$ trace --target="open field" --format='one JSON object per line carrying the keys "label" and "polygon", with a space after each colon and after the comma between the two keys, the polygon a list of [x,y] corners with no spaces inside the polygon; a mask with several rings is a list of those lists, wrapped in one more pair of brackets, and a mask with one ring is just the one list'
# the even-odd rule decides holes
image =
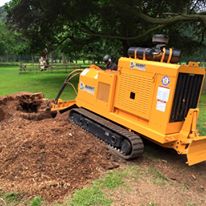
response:
{"label": "open field", "polygon": [[[83,130],[67,121],[67,113],[57,116],[57,119],[46,119],[39,121],[35,121],[31,119],[25,119],[23,113],[16,110],[17,101],[12,98],[3,104],[5,113],[4,118],[0,123],[0,206],[111,206],[163,206],[167,205],[182,206],[202,206],[206,205],[206,178],[205,174],[206,168],[206,162],[190,167],[185,164],[185,158],[177,154],[174,151],[162,148],[150,142],[145,141],[145,152],[142,158],[132,161],[126,162],[115,157],[109,154],[107,149],[102,143],[98,141],[91,135],[84,132]],[[19,75],[17,67],[0,68],[0,96],[23,91],[37,92],[42,91],[49,98],[54,98],[64,79],[67,74],[63,72],[47,73],[29,73]],[[206,135],[206,94],[201,97],[200,107],[201,111],[198,125],[202,135]],[[64,94],[64,98],[71,98],[75,95],[71,93],[68,95]]]}
{"label": "open field", "polygon": [[[25,73],[19,74],[19,68],[15,66],[11,66],[7,67],[0,67],[0,96],[1,96],[18,92],[22,91],[37,92],[42,92],[45,94],[47,98],[51,98],[51,99],[55,98],[55,97],[63,82],[67,75],[66,71],[65,70],[50,72],[45,71],[36,73],[37,72]],[[67,89],[65,94],[62,95],[66,99],[72,99],[75,95],[71,88],[70,90]]]}

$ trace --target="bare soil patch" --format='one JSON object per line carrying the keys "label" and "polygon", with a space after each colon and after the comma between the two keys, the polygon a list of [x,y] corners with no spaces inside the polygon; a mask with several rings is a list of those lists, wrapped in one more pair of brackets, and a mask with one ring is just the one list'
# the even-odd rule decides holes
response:
{"label": "bare soil patch", "polygon": [[134,206],[138,205],[142,206],[146,205],[163,206],[167,205],[176,206],[176,205],[187,206],[193,205],[194,206],[206,206],[206,174],[205,176],[206,168],[206,162],[189,167],[185,162],[186,161],[184,157],[177,154],[175,151],[162,148],[152,143],[146,142],[146,150],[145,154],[142,159],[139,159],[121,166],[125,167],[132,166],[137,167],[135,177],[130,177],[125,179],[125,183],[126,187],[124,186],[114,191],[110,191],[108,195],[113,201],[113,206],[127,206],[125,205]]}
{"label": "bare soil patch", "polygon": [[32,94],[28,93],[22,93],[11,96],[0,98],[0,186],[0,190],[11,192],[15,192],[22,193],[26,196],[39,195],[47,201],[54,201],[60,199],[69,194],[76,189],[82,187],[96,178],[104,171],[119,165],[111,160],[111,156],[104,144],[101,143],[90,135],[74,125],[68,122],[67,113],[58,116],[54,119],[51,118],[46,110],[49,102],[42,97],[36,100],[34,110],[27,109],[19,107],[23,98],[26,102],[30,98]]}
{"label": "bare soil patch", "polygon": [[121,165],[122,169],[128,170],[131,166],[136,168],[132,170],[132,175],[125,177],[124,181],[124,185],[115,190],[106,191],[107,197],[113,200],[112,206],[163,206],[167,205],[170,206],[206,206],[206,176],[205,178],[206,164],[204,163],[191,167],[186,166],[182,159],[178,159],[174,152],[164,153],[163,149],[158,149],[158,152],[156,149],[156,155],[162,158],[160,159],[152,159],[145,156],[141,159]]}

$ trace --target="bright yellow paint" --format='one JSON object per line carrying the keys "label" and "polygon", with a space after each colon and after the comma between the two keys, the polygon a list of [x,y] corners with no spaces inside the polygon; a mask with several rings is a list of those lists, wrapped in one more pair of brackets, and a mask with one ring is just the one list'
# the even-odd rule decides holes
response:
{"label": "bright yellow paint", "polygon": [[[199,137],[196,127],[199,109],[190,109],[185,120],[180,122],[170,122],[170,116],[172,108],[176,85],[179,72],[183,73],[198,74],[205,75],[205,70],[199,67],[197,63],[191,62],[187,65],[182,65],[142,60],[123,57],[119,59],[118,67],[118,71],[104,71],[94,65],[82,72],[80,76],[78,90],[78,94],[75,100],[76,105],[87,109],[115,122],[135,132],[144,136],[152,141],[165,147],[172,148],[176,150],[180,154],[186,154],[188,157],[188,164],[191,165],[206,160],[206,137]],[[169,83],[163,85],[162,80],[164,80]],[[159,102],[158,98],[166,99]],[[73,105],[74,101],[67,105]],[[164,97],[160,96],[163,91]]]}

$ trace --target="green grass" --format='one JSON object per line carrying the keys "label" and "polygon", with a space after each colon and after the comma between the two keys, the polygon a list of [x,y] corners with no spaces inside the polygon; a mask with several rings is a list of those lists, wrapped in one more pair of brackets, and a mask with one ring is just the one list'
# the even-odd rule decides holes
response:
{"label": "green grass", "polygon": [[[0,67],[0,96],[6,95],[14,93],[23,91],[34,92],[43,92],[47,98],[49,98],[54,99],[57,94],[63,82],[67,75],[67,73],[59,71],[57,72],[38,72],[19,74],[18,67],[12,66],[8,66],[10,67]],[[72,99],[75,97],[75,93],[73,91],[71,87],[70,88],[66,88],[64,93],[62,94],[63,99]],[[73,82],[76,86],[77,85],[78,79],[77,77]]]}
{"label": "green grass", "polygon": [[38,196],[34,197],[31,201],[29,205],[32,206],[41,206],[43,201],[42,202],[42,198]]}
{"label": "green grass", "polygon": [[112,171],[111,171],[106,174],[101,178],[97,180],[93,181],[92,185],[89,187],[78,190],[74,193],[69,203],[70,206],[104,206],[111,205],[112,201],[105,196],[105,193],[108,193],[108,191],[115,191],[113,190],[120,188],[118,187],[123,187],[128,190],[128,184],[127,186],[126,181],[128,178],[134,180],[132,181],[136,181],[140,176],[140,168],[137,166],[128,166],[124,169],[119,169]]}
{"label": "green grass", "polygon": [[198,127],[200,134],[201,135],[205,135],[206,137],[206,106],[202,107],[200,107],[200,113],[197,127]]}
{"label": "green grass", "polygon": [[123,185],[124,181],[123,179],[126,175],[126,172],[120,171],[114,171],[107,173],[102,179],[95,181],[94,180],[94,185],[102,189],[114,189],[122,185]]}
{"label": "green grass", "polygon": [[13,206],[17,205],[21,202],[22,203],[24,196],[24,195],[19,193],[13,192],[5,193],[1,191],[0,194],[0,205]]}
{"label": "green grass", "polygon": [[70,206],[108,206],[112,204],[112,201],[105,196],[104,192],[110,190],[114,190],[122,186],[125,186],[125,178],[128,177],[134,177],[136,174],[133,167],[132,166],[130,170],[130,166],[126,169],[122,170],[116,170],[109,172],[101,178],[97,180],[94,181],[90,187],[84,188],[80,190],[77,190],[73,195],[69,203]]}
{"label": "green grass", "polygon": [[26,206],[42,206],[43,202],[42,198],[38,196],[33,197],[35,198],[30,199],[23,194],[14,192],[6,192],[0,191],[0,206],[2,205],[9,206],[25,205]]}
{"label": "green grass", "polygon": [[206,93],[203,93],[200,99],[200,104],[205,104],[206,106]]}
{"label": "green grass", "polygon": [[21,199],[19,194],[17,193],[7,193],[6,195],[5,193],[5,198],[6,202],[16,202],[20,199]]}
{"label": "green grass", "polygon": [[197,126],[199,130],[201,135],[206,135],[206,94],[203,94],[201,97],[199,106],[200,108],[200,113],[198,121],[198,125]]}
{"label": "green grass", "polygon": [[75,192],[71,201],[69,204],[71,206],[110,206],[112,203],[112,201],[106,198],[103,192],[97,187],[94,186],[94,185],[91,187],[82,189]]}

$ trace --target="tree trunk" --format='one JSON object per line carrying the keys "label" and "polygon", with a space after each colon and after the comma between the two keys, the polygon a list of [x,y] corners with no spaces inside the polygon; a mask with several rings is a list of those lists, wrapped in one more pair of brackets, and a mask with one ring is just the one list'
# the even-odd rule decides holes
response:
{"label": "tree trunk", "polygon": [[128,47],[129,49],[128,41],[126,40],[122,40],[122,52],[121,52],[123,56],[127,57],[128,55]]}

